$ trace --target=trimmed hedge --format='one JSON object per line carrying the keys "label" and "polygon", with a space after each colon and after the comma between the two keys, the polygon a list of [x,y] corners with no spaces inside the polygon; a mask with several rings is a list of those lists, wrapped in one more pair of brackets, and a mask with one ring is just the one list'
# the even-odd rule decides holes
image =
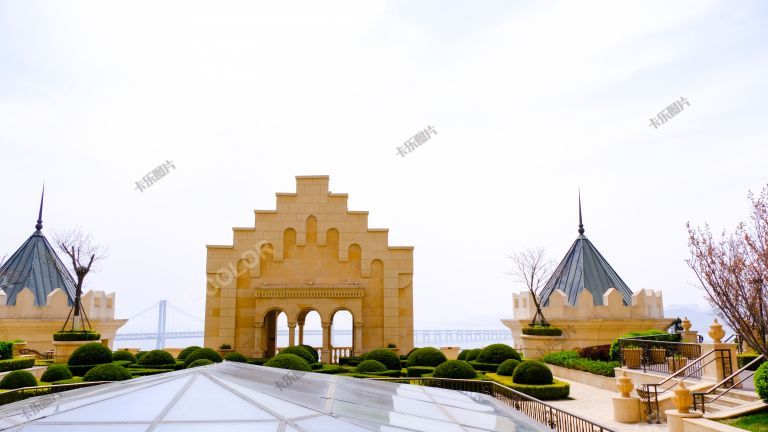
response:
{"label": "trimmed hedge", "polygon": [[0,372],[4,372],[30,368],[35,365],[35,358],[13,358],[6,360],[0,360]]}
{"label": "trimmed hedge", "polygon": [[433,377],[440,378],[471,379],[476,378],[477,374],[474,368],[467,362],[460,360],[449,360],[435,367]]}
{"label": "trimmed hedge", "polygon": [[126,360],[116,360],[118,361],[113,361],[114,364],[117,364],[124,367],[128,367],[133,364],[130,361]]}
{"label": "trimmed hedge", "polygon": [[[760,356],[756,353],[744,353],[737,355],[738,365],[739,369],[745,366]],[[767,361],[763,359],[752,365],[748,370],[752,371],[756,371],[760,366]]]}
{"label": "trimmed hedge", "polygon": [[150,351],[139,360],[138,364],[142,366],[146,366],[167,365],[171,364],[175,366],[176,361],[171,354],[166,351],[157,349]]}
{"label": "trimmed hedge", "polygon": [[355,366],[360,363],[360,360],[356,357],[339,357],[339,365],[342,366]]}
{"label": "trimmed hedge", "polygon": [[467,353],[464,360],[469,362],[470,361],[476,360],[479,355],[482,351],[482,349],[472,349],[467,351]]}
{"label": "trimmed hedge", "polygon": [[385,377],[392,377],[396,378],[402,376],[402,371],[400,370],[384,370],[386,371],[376,372],[371,372],[366,375]]}
{"label": "trimmed hedge", "polygon": [[444,354],[438,349],[430,347],[426,347],[417,349],[410,354],[406,363],[406,367],[419,366],[432,366],[436,367],[447,360]]}
{"label": "trimmed hedge", "polygon": [[758,395],[764,402],[768,402],[768,362],[765,362],[758,368],[754,375],[754,382],[756,391]]}
{"label": "trimmed hedge", "polygon": [[309,345],[304,344],[298,345],[296,345],[305,349],[312,355],[314,359],[313,363],[315,363],[319,361],[319,354],[317,350],[313,347]]}
{"label": "trimmed hedge", "polygon": [[178,354],[177,359],[180,360],[185,360],[187,356],[196,350],[201,349],[201,347],[197,346],[190,346],[185,348]]}
{"label": "trimmed hedge", "polygon": [[387,366],[376,360],[370,359],[362,362],[355,368],[355,372],[359,373],[363,373],[382,372],[388,370]]}
{"label": "trimmed hedge", "polygon": [[620,355],[618,343],[618,339],[645,336],[656,336],[650,340],[653,340],[671,342],[680,342],[681,338],[681,335],[676,333],[674,334],[667,333],[659,330],[651,329],[652,330],[638,331],[627,333],[614,340],[611,344],[610,349],[610,361],[619,361]]}
{"label": "trimmed hedge", "polygon": [[27,371],[17,370],[11,372],[3,377],[0,381],[0,389],[4,389],[8,390],[21,388],[24,387],[34,387],[38,385],[37,381],[34,375]]}
{"label": "trimmed hedge", "polygon": [[552,384],[546,385],[531,385],[511,383],[507,385],[513,389],[540,400],[548,400],[563,399],[568,397],[570,389],[570,385],[565,382],[554,380]]}
{"label": "trimmed hedge", "polygon": [[290,346],[292,347],[287,347],[280,350],[279,354],[291,354],[296,355],[302,358],[309,364],[315,363],[316,361],[313,355],[308,351],[304,348],[299,346]]}
{"label": "trimmed hedge", "polygon": [[435,371],[435,367],[427,366],[410,366],[412,367],[407,367],[406,371],[407,371],[406,375],[409,377],[420,377],[426,374],[431,374]]}
{"label": "trimmed hedge", "polygon": [[401,369],[399,357],[392,350],[384,348],[376,349],[369,352],[366,356],[364,361],[373,360],[377,361],[383,364],[386,368],[386,370],[397,370]]}
{"label": "trimmed hedge", "polygon": [[521,362],[517,360],[513,359],[508,359],[499,365],[496,371],[497,375],[504,376],[513,376],[514,371]]}
{"label": "trimmed hedge", "polygon": [[120,381],[133,378],[129,370],[117,364],[111,363],[109,364],[101,364],[94,367],[87,372],[83,377],[83,382],[104,381]]}
{"label": "trimmed hedge", "polygon": [[125,350],[120,350],[113,352],[113,361],[130,361],[131,364],[137,362],[137,360],[135,356],[129,351]]}
{"label": "trimmed hedge", "polygon": [[322,369],[313,370],[313,372],[325,374],[337,374],[342,373],[345,371],[344,370],[341,366],[337,365],[323,365]]}
{"label": "trimmed hedge", "polygon": [[208,359],[204,358],[201,358],[194,361],[187,366],[187,368],[192,368],[209,365],[214,364],[214,362]]}
{"label": "trimmed hedge", "polygon": [[73,375],[67,366],[63,364],[53,364],[48,367],[41,377],[40,381],[45,382],[52,383],[57,381],[66,380],[73,378]]}
{"label": "trimmed hedge", "polygon": [[13,343],[11,342],[0,341],[0,360],[12,359],[13,353]]}
{"label": "trimmed hedge", "polygon": [[318,363],[314,363],[310,364],[310,366],[313,371],[318,370],[323,368],[323,363],[317,362]]}
{"label": "trimmed hedge", "polygon": [[137,377],[147,376],[170,372],[170,369],[162,369],[140,368],[128,368],[129,371],[134,378]]}
{"label": "trimmed hedge", "polygon": [[263,365],[271,359],[269,358],[252,358],[247,361],[248,364],[256,365],[261,366]]}
{"label": "trimmed hedge", "polygon": [[200,348],[187,355],[183,362],[186,368],[194,361],[202,358],[210,360],[213,362],[218,363],[222,362],[223,360],[219,354],[214,350],[210,348]]}
{"label": "trimmed hedge", "polygon": [[520,363],[514,370],[512,377],[512,381],[516,384],[539,385],[548,385],[553,383],[553,376],[550,369],[543,362],[532,360],[528,360]]}
{"label": "trimmed hedge", "polygon": [[620,363],[616,361],[607,362],[603,361],[586,359],[579,356],[578,352],[574,351],[562,351],[558,352],[552,352],[543,356],[542,360],[543,362],[571,369],[579,370],[593,374],[611,377],[615,376],[614,368],[619,367]]}
{"label": "trimmed hedge", "polygon": [[148,351],[139,351],[135,354],[135,358],[137,359],[137,361],[141,359]]}
{"label": "trimmed hedge", "polygon": [[112,363],[113,359],[112,351],[107,347],[97,342],[82,345],[75,350],[69,358],[67,362],[68,366],[94,365],[108,363]]}
{"label": "trimmed hedge", "polygon": [[238,352],[234,352],[227,354],[224,358],[224,360],[232,362],[245,363],[249,360],[245,357],[245,356]]}
{"label": "trimmed hedge", "polygon": [[53,334],[53,341],[92,341],[99,340],[102,334],[92,331],[71,330],[69,331],[60,331]]}
{"label": "trimmed hedge", "polygon": [[522,360],[519,354],[512,346],[504,344],[492,344],[482,349],[476,360],[481,363],[486,363],[499,364],[508,359]]}
{"label": "trimmed hedge", "polygon": [[522,328],[522,334],[526,335],[545,336],[562,336],[562,329],[556,327],[538,326],[530,326]]}
{"label": "trimmed hedge", "polygon": [[264,364],[264,366],[285,369],[302,371],[307,372],[311,372],[311,368],[308,362],[303,358],[294,354],[283,354],[281,353],[274,357]]}
{"label": "trimmed hedge", "polygon": [[501,364],[495,363],[485,363],[477,361],[469,361],[468,363],[476,370],[486,372],[495,372]]}

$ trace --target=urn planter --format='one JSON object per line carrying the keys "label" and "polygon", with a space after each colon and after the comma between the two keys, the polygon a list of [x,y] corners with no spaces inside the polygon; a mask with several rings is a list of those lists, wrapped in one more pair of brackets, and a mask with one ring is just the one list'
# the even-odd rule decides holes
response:
{"label": "urn planter", "polygon": [[666,357],[666,350],[662,348],[652,348],[648,351],[650,351],[650,360],[652,364],[664,364]]}
{"label": "urn planter", "polygon": [[668,368],[670,373],[674,373],[685,367],[687,363],[687,359],[684,357],[668,357],[667,362]]}
{"label": "urn planter", "polygon": [[622,349],[622,354],[624,361],[625,366],[629,368],[636,369],[641,367],[642,361],[643,349],[639,347],[630,347]]}

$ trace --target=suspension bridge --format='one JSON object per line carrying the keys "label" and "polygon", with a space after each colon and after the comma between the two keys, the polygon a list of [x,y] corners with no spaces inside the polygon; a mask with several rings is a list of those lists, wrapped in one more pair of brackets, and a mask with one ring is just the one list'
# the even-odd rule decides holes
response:
{"label": "suspension bridge", "polygon": [[[201,339],[204,335],[204,320],[175,306],[166,300],[161,300],[129,318],[127,323],[117,332],[115,341],[146,340],[155,340],[157,349],[165,347],[167,339]],[[427,329],[414,331],[414,340],[415,344],[495,341],[512,339],[510,330],[490,329]],[[352,329],[333,329],[333,336],[352,336]],[[304,329],[305,336],[322,336],[322,329]],[[277,336],[288,337],[288,329],[278,329]]]}

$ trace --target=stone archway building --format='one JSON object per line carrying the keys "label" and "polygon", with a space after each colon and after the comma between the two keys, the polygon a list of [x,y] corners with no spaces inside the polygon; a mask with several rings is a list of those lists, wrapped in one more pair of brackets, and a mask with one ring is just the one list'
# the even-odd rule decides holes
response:
{"label": "stone archway building", "polygon": [[275,352],[277,315],[282,311],[288,316],[289,346],[302,343],[304,322],[308,312],[315,311],[320,315],[323,331],[321,359],[329,360],[331,351],[331,328],[334,314],[342,310],[349,311],[353,320],[353,350],[355,354],[393,344],[405,353],[413,347],[413,308],[412,295],[413,247],[388,246],[388,230],[368,228],[368,212],[347,210],[348,195],[328,192],[329,176],[297,176],[297,193],[277,193],[276,210],[255,210],[255,228],[233,228],[233,246],[207,245],[207,277],[205,345],[212,347],[228,344],[241,353],[258,357],[272,356]]}

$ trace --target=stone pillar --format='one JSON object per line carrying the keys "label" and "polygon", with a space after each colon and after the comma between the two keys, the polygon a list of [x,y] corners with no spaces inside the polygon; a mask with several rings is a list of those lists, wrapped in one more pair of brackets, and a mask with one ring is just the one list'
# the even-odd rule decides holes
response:
{"label": "stone pillar", "polygon": [[617,386],[621,396],[612,397],[613,403],[614,420],[621,423],[638,423],[641,418],[641,403],[640,398],[629,396],[634,387],[631,379],[623,372],[621,376],[617,378]]}
{"label": "stone pillar", "polygon": [[698,343],[698,331],[694,331],[690,330],[692,326],[691,322],[686,316],[682,322],[683,331],[681,334],[682,342],[687,343]]}
{"label": "stone pillar", "polygon": [[322,343],[321,354],[322,362],[327,364],[331,363],[331,322],[321,322],[323,334],[322,337]]}
{"label": "stone pillar", "polygon": [[702,417],[703,413],[695,412],[691,413],[690,410],[693,400],[690,390],[685,385],[684,381],[681,380],[676,388],[675,387],[673,401],[676,407],[676,410],[669,410],[665,411],[667,418],[669,432],[684,432],[683,418],[693,418]]}
{"label": "stone pillar", "polygon": [[305,322],[303,321],[299,321],[298,324],[298,344],[303,346],[304,342],[304,326]]}
{"label": "stone pillar", "polygon": [[[724,344],[721,341],[725,334],[721,326],[716,319],[715,319],[709,330],[708,334],[714,343],[701,344],[702,355],[711,350],[728,350],[728,355],[722,351],[716,351],[714,355],[715,360],[704,366],[702,381],[719,382],[737,370],[737,345],[733,343]],[[730,372],[723,367],[724,362],[726,364],[730,363]],[[726,356],[730,357],[730,361],[728,361]],[[708,359],[713,357],[711,355]]]}
{"label": "stone pillar", "polygon": [[363,353],[362,346],[363,324],[364,323],[355,321],[353,324],[353,338],[352,342],[353,350],[352,356],[357,356]]}
{"label": "stone pillar", "polygon": [[253,356],[257,358],[264,357],[264,349],[263,326],[263,322],[254,322],[254,351]]}
{"label": "stone pillar", "polygon": [[295,331],[297,324],[296,322],[288,322],[288,334],[289,338],[288,345],[290,346],[294,346],[295,344]]}

